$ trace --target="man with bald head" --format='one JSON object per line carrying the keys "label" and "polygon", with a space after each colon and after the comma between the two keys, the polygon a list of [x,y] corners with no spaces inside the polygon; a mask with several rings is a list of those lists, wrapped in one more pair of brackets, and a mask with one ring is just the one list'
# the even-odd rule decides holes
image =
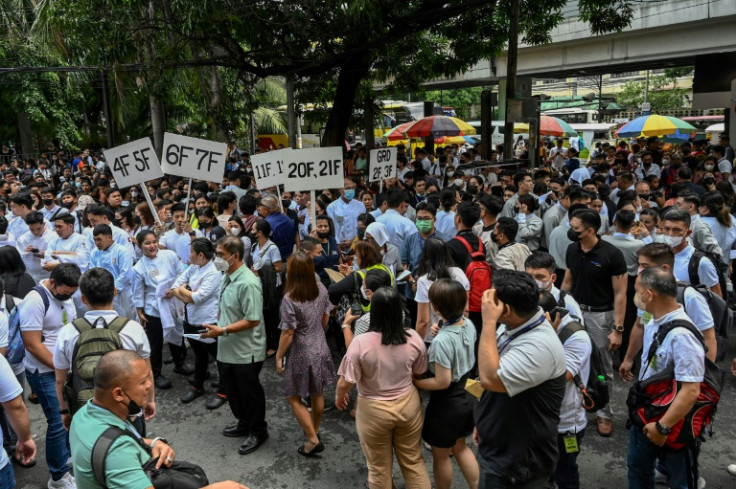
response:
{"label": "man with bald head", "polygon": [[271,240],[275,243],[278,248],[284,264],[293,251],[295,242],[299,245],[295,227],[293,221],[280,210],[280,204],[276,196],[272,195],[266,195],[261,200],[258,210],[259,215],[263,217],[270,224],[272,231]]}
{"label": "man with bald head", "polygon": [[[111,444],[104,461],[104,479],[106,487],[124,487],[128,489],[153,489],[153,485],[142,467],[150,458],[159,458],[155,468],[172,465],[176,453],[164,438],[149,439],[141,437],[127,420],[128,415],[140,412],[140,406],[145,404],[149,391],[153,385],[148,364],[139,354],[129,350],[114,350],[103,355],[96,368],[94,398],[77,412],[72,421],[70,433],[70,442],[77,486],[92,489],[103,489],[102,485],[96,479],[91,462],[93,449],[98,440],[111,426],[125,431],[126,435],[118,436]],[[206,486],[209,489],[248,489],[238,483],[227,481]]]}

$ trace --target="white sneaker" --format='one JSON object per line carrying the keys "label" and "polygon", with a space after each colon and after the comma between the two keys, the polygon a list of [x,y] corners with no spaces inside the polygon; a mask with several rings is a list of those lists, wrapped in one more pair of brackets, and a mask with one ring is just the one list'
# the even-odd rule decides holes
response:
{"label": "white sneaker", "polygon": [[56,481],[50,479],[47,485],[48,489],[76,489],[77,487],[74,478],[70,472],[67,472],[62,478]]}
{"label": "white sneaker", "polygon": [[667,477],[666,475],[655,468],[655,485],[667,485]]}
{"label": "white sneaker", "polygon": [[697,489],[705,489],[706,485],[706,482],[704,478],[703,477],[699,477],[697,484]]}
{"label": "white sneaker", "polygon": [[727,471],[732,475],[736,476],[736,464],[731,464],[727,467]]}

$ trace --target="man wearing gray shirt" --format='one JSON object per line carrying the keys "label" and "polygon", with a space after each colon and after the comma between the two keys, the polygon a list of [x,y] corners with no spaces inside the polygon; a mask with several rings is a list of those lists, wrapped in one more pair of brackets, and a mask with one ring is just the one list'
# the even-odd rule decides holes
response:
{"label": "man wearing gray shirt", "polygon": [[524,272],[498,269],[494,274],[492,288],[484,293],[482,306],[483,325],[479,347],[478,368],[482,387],[486,390],[475,411],[476,430],[474,437],[478,445],[480,472],[479,489],[504,487],[542,488],[555,469],[558,454],[557,441],[557,428],[566,381],[565,353],[556,333],[539,307],[539,288],[530,275]]}
{"label": "man wearing gray shirt", "polygon": [[690,228],[692,232],[689,239],[693,246],[699,250],[711,253],[717,256],[722,255],[722,251],[710,228],[701,220],[698,211],[701,202],[699,197],[693,193],[678,194],[676,202],[676,206],[679,210],[688,212],[691,217]]}

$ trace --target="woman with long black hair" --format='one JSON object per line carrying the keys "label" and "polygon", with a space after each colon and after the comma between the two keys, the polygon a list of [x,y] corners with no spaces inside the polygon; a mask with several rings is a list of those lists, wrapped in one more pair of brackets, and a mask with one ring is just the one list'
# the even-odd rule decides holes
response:
{"label": "woman with long black hair", "polygon": [[368,468],[368,482],[371,489],[391,487],[393,457],[395,453],[408,489],[430,488],[430,482],[421,452],[420,438],[423,421],[421,400],[418,392],[412,381],[414,376],[424,373],[427,368],[427,354],[421,338],[414,330],[405,328],[403,317],[403,300],[396,288],[382,287],[373,294],[371,304],[371,314],[369,331],[354,338],[339,368],[340,379],[337,386],[335,404],[338,409],[344,410],[348,408],[349,392],[357,383],[360,400],[356,413],[356,426]]}

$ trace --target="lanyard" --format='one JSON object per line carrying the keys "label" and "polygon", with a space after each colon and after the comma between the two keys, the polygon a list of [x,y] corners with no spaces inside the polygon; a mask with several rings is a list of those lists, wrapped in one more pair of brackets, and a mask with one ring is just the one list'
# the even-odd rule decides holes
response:
{"label": "lanyard", "polygon": [[505,348],[509,345],[511,341],[525,333],[535,328],[544,322],[546,319],[543,314],[538,320],[533,323],[526,326],[517,333],[510,337],[505,340],[502,344],[498,346],[499,356]]}

